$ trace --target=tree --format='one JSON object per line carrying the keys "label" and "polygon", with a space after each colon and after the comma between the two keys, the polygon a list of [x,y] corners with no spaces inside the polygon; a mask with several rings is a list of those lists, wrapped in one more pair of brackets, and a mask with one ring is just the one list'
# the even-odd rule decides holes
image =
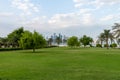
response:
{"label": "tree", "polygon": [[72,47],[79,46],[80,46],[78,39],[76,36],[71,36],[73,37],[70,37],[67,41],[68,46]]}
{"label": "tree", "polygon": [[19,41],[22,35],[22,34],[24,31],[23,27],[20,28],[13,31],[13,32],[8,35],[8,44],[13,46],[13,47],[17,46],[18,48],[19,44],[18,41]]}
{"label": "tree", "polygon": [[39,32],[34,31],[33,38],[33,52],[35,52],[35,49],[38,48],[44,47],[46,45],[46,41],[43,36],[38,33]]}
{"label": "tree", "polygon": [[6,47],[4,48],[8,47],[8,38],[4,37],[6,38],[0,38],[0,45]]}
{"label": "tree", "polygon": [[84,34],[82,38],[80,38],[80,42],[84,45],[84,47],[87,45],[92,45],[90,44],[94,41],[93,40],[92,38],[85,35]]}
{"label": "tree", "polygon": [[118,39],[117,42],[120,48],[120,39]]}
{"label": "tree", "polygon": [[114,23],[114,26],[112,26],[113,34],[115,37],[119,46],[120,46],[119,40],[120,38],[120,24],[118,23]]}
{"label": "tree", "polygon": [[102,47],[104,39],[105,41],[104,33],[102,33],[98,36],[97,43],[98,45],[100,42],[101,45],[101,49]]}
{"label": "tree", "polygon": [[20,39],[19,44],[21,48],[26,49],[31,49],[33,45],[33,42],[32,33],[28,31],[24,31],[24,33],[23,33],[21,38]]}
{"label": "tree", "polygon": [[104,34],[106,45],[107,49],[109,49],[109,46],[108,41],[110,37],[110,30],[106,30],[105,28],[104,33]]}
{"label": "tree", "polygon": [[120,38],[120,24],[118,23],[114,23],[114,26],[112,26],[114,36],[117,38]]}
{"label": "tree", "polygon": [[26,31],[22,34],[22,38],[21,36],[19,43],[21,47],[21,48],[26,49],[33,49],[33,52],[35,52],[35,49],[43,47],[46,45],[46,42],[42,35],[41,36],[38,32],[34,31],[34,33],[28,32],[30,31]]}
{"label": "tree", "polygon": [[112,45],[114,41],[115,44],[114,38],[115,39],[112,32],[111,34],[110,32],[109,37]]}
{"label": "tree", "polygon": [[109,43],[108,43],[110,40],[112,45],[114,41],[114,37],[112,33],[110,33],[110,30],[106,30],[106,28],[103,33],[102,32],[98,38],[97,43],[99,44],[100,41],[101,43],[101,47],[102,47],[104,40],[106,44],[103,46],[108,48],[107,49],[109,48]]}

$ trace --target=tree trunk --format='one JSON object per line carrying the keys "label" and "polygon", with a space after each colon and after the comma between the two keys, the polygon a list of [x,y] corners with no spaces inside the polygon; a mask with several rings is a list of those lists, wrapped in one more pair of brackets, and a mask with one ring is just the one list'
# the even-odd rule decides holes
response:
{"label": "tree trunk", "polygon": [[101,42],[101,49],[102,47],[102,40]]}
{"label": "tree trunk", "polygon": [[111,45],[113,42],[111,38],[111,40]]}
{"label": "tree trunk", "polygon": [[106,40],[106,45],[107,49],[109,49],[108,42],[108,37]]}
{"label": "tree trunk", "polygon": [[33,48],[33,53],[35,53],[35,48]]}

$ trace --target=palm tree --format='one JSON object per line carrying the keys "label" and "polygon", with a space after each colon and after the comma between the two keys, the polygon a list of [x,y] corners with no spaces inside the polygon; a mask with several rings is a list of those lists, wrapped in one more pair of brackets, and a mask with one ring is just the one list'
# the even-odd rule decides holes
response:
{"label": "palm tree", "polygon": [[115,43],[113,33],[110,33],[109,36],[111,43],[112,45],[114,41]]}
{"label": "palm tree", "polygon": [[112,27],[114,34],[114,35],[116,38],[120,38],[120,24],[118,23],[114,23],[114,27],[113,25]]}
{"label": "palm tree", "polygon": [[120,39],[118,39],[117,42],[120,48]]}
{"label": "palm tree", "polygon": [[118,23],[114,23],[114,26],[112,26],[113,32],[114,35],[117,40],[118,45],[120,46],[119,42],[120,36],[120,24]]}
{"label": "palm tree", "polygon": [[102,49],[103,41],[105,41],[104,33],[101,33],[98,37],[97,43],[100,43],[101,45],[101,47]]}
{"label": "palm tree", "polygon": [[109,49],[108,41],[110,37],[110,30],[104,30],[104,34],[106,45],[107,49]]}
{"label": "palm tree", "polygon": [[104,32],[100,34],[98,38],[97,43],[101,43],[101,48],[102,46],[104,41],[105,41],[107,49],[108,49],[109,45],[108,41],[109,43],[109,39],[111,41],[111,45],[114,41],[114,37],[112,33],[110,33],[110,30],[104,30]]}

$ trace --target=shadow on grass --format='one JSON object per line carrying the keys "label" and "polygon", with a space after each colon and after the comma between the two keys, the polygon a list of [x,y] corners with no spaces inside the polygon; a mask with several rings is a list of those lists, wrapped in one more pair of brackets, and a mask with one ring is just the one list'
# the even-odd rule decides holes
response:
{"label": "shadow on grass", "polygon": [[[54,54],[58,53],[62,53],[60,52],[64,53],[66,51],[70,51],[83,50],[84,48],[74,48],[66,47],[68,48],[64,47],[66,48],[51,48],[47,49],[49,48],[41,49],[36,49],[34,53],[32,49],[30,50],[24,50],[20,51],[20,53],[33,54],[42,54],[45,53],[43,54],[47,53],[45,54],[54,53],[52,54],[56,53]],[[85,48],[85,51],[87,49],[91,49],[89,48]]]}
{"label": "shadow on grass", "polygon": [[29,54],[44,54],[42,53],[46,54],[50,53],[54,53],[54,51],[46,50],[41,50],[39,49],[34,52],[31,50],[21,50],[20,53]]}
{"label": "shadow on grass", "polygon": [[8,80],[10,79],[4,78],[0,78],[0,80]]}
{"label": "shadow on grass", "polygon": [[[75,48],[66,47],[64,48],[46,48],[40,49],[36,49],[34,53],[32,49],[26,50],[22,50],[18,51],[18,53],[31,54],[44,54],[42,53],[47,54],[52,54],[50,53],[54,54],[65,53],[69,51],[88,51],[88,50],[92,51],[96,50],[105,51],[103,50],[108,51],[106,48],[93,48],[95,47],[91,48],[81,48],[83,47]],[[109,49],[109,51],[111,50],[115,50],[113,49]]]}

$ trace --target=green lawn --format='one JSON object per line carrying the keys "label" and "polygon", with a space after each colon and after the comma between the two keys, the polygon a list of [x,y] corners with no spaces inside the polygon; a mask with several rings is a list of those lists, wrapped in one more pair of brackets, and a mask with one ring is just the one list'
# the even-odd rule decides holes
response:
{"label": "green lawn", "polygon": [[37,53],[32,53],[32,50],[20,51],[14,51],[4,52],[0,52],[0,80],[120,80],[120,49],[112,49],[106,50],[108,49],[94,48],[79,48],[75,49],[67,48],[50,48],[46,49],[40,49],[35,52]]}

